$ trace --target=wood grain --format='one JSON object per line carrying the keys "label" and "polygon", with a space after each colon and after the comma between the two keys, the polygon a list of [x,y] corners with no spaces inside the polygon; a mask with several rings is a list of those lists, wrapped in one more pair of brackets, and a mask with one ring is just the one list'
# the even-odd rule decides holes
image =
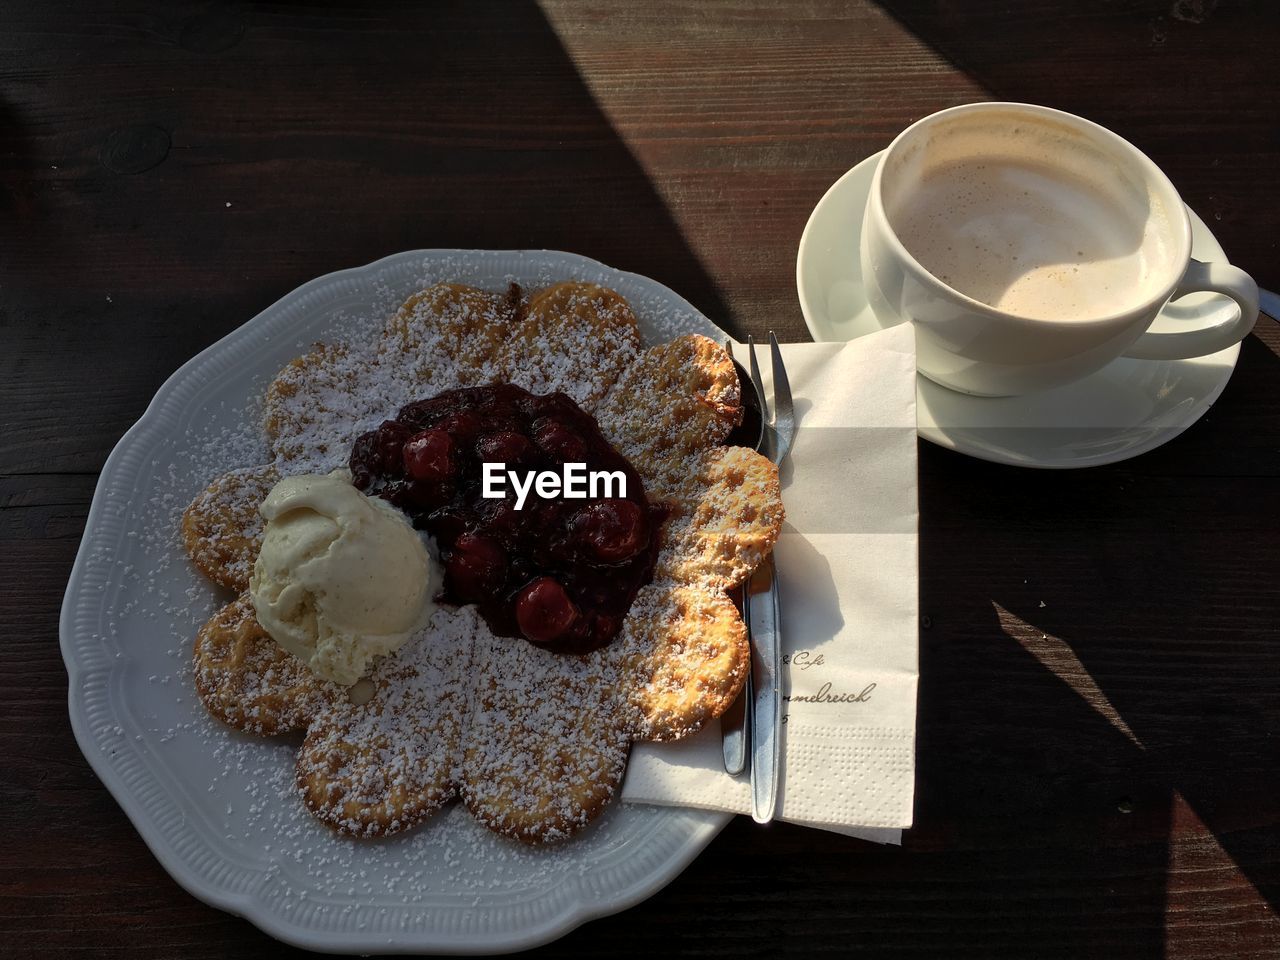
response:
{"label": "wood grain", "polygon": [[[444,1],[431,4],[7,4],[0,12],[0,672],[0,927],[7,956],[249,957],[291,955],[246,922],[201,905],[169,880],[77,752],[67,721],[56,617],[98,471],[114,443],[179,364],[308,278],[416,246],[570,249],[666,282],[732,332],[806,337],[793,289],[795,248],[809,212],[833,180],[922,114],[988,97],[1045,103],[1093,117],[1130,139],[1161,164],[1233,258],[1267,286],[1277,287],[1280,20],[1272,4],[1210,0],[981,3],[929,0],[674,3]],[[540,952],[550,954],[1196,958],[1280,956],[1280,602],[1276,481],[1280,471],[1280,325],[1262,318],[1225,393],[1206,418],[1163,448],[1122,465],[1066,474],[1014,471],[921,444],[921,691],[917,825],[897,851],[779,824],[763,830],[739,818],[671,886],[626,913],[591,923]]]}

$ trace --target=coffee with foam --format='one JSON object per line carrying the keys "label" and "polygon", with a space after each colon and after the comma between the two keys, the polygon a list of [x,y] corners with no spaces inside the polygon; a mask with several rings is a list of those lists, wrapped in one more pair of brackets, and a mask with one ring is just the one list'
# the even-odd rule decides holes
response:
{"label": "coffee with foam", "polygon": [[883,174],[883,198],[888,221],[904,247],[926,271],[960,293],[1009,314],[1034,319],[1081,320],[1104,317],[1139,306],[1165,288],[1176,265],[1168,215],[1160,198],[1147,188],[1141,174],[1070,127],[1050,121],[1031,122],[1024,116],[1005,117],[994,110],[980,122],[938,123],[927,137],[900,152]]}
{"label": "coffee with foam", "polygon": [[[1153,162],[1120,136],[1081,118],[1034,104],[976,103],[950,108],[917,121],[896,137],[877,163],[863,217],[857,257],[867,301],[878,325],[914,324],[917,372],[944,386],[979,396],[1005,397],[1046,390],[1087,378],[1120,356],[1163,361],[1205,356],[1234,346],[1251,329],[1257,314],[1257,286],[1246,273],[1224,262],[1204,263],[1191,257],[1192,223],[1176,189]],[[1226,321],[1218,310],[1178,312],[1153,329],[1168,300],[1205,292],[1222,293],[1236,302],[1237,313]]]}

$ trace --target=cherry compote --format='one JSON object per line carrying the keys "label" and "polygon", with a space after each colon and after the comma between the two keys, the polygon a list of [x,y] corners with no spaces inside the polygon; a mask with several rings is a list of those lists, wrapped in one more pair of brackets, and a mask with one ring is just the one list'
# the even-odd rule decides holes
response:
{"label": "cherry compote", "polygon": [[[497,634],[518,637],[555,652],[579,654],[604,646],[616,636],[638,590],[652,579],[665,508],[647,501],[641,480],[628,461],[605,440],[594,418],[561,392],[539,397],[509,383],[453,390],[404,406],[392,420],[356,439],[349,462],[357,488],[393,503],[436,540],[445,570],[442,602],[474,605]],[[626,478],[625,497],[572,499],[561,496],[544,500],[531,489],[520,510],[509,478],[504,499],[483,497],[482,464],[503,462],[509,472],[560,471],[566,462],[584,463],[587,471],[620,471]]]}

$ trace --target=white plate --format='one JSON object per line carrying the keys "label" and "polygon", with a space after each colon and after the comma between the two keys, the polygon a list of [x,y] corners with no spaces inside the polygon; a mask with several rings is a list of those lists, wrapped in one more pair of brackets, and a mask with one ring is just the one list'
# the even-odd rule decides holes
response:
{"label": "white plate", "polygon": [[339,329],[351,330],[365,318],[382,318],[409,294],[435,279],[453,279],[501,290],[510,279],[535,288],[567,277],[595,281],[618,290],[632,303],[648,342],[694,331],[719,340],[725,335],[683,299],[651,279],[615,270],[583,257],[557,252],[413,251],[313,280],[288,295],[184,365],[162,386],[143,416],[122,438],[103,469],[61,611],[61,645],[70,678],[70,717],[81,750],[165,868],[183,887],[204,901],[247,918],[275,937],[308,948],[338,952],[494,952],[521,949],[549,941],[587,920],[631,906],[672,880],[731,818],[726,812],[615,804],[592,828],[562,847],[534,851],[491,834],[455,806],[411,833],[380,842],[341,839],[307,815],[291,783],[297,740],[266,740],[237,734],[210,719],[193,693],[190,646],[199,624],[226,599],[191,569],[174,537],[178,515],[190,498],[223,468],[252,462],[263,453],[255,418],[261,390],[283,363]]}
{"label": "white plate", "polygon": [[[1172,439],[1201,417],[1218,397],[1233,372],[1240,350],[1239,344],[1208,356],[1180,361],[1145,361],[1120,358],[1092,376],[1061,388],[1016,398],[980,398],[953,392],[923,377],[917,377],[918,435],[939,445],[986,460],[1015,465],[1049,468],[1076,468],[1116,462],[1144,453]],[[797,289],[804,318],[814,340],[849,340],[881,328],[864,295],[858,256],[864,208],[879,153],[852,168],[830,188],[812,212],[801,239],[797,261]],[[1235,309],[1225,298],[1196,293],[1167,306],[1152,328],[1158,330],[1213,309]],[[1226,262],[1225,254],[1206,224],[1190,210],[1195,259]]]}

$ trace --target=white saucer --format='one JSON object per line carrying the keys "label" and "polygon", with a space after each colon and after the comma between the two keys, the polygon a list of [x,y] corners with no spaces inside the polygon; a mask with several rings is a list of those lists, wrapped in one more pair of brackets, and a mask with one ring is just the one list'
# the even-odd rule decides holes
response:
{"label": "white saucer", "polygon": [[[1018,398],[980,398],[953,392],[925,378],[917,377],[918,435],[941,446],[990,461],[1028,467],[1076,468],[1122,461],[1164,444],[1200,418],[1224,389],[1241,351],[1238,344],[1214,354],[1189,360],[1151,361],[1120,358],[1090,377],[1067,386]],[[801,239],[797,263],[797,288],[805,322],[816,341],[845,341],[881,329],[864,296],[858,255],[864,210],[878,153],[853,167],[830,188],[812,212]],[[1209,294],[1194,294],[1166,307],[1151,329],[1166,329],[1180,317],[1201,316],[1217,307],[1235,309],[1228,300]],[[1190,210],[1194,258],[1204,261],[1226,261],[1225,253],[1202,220]]]}

